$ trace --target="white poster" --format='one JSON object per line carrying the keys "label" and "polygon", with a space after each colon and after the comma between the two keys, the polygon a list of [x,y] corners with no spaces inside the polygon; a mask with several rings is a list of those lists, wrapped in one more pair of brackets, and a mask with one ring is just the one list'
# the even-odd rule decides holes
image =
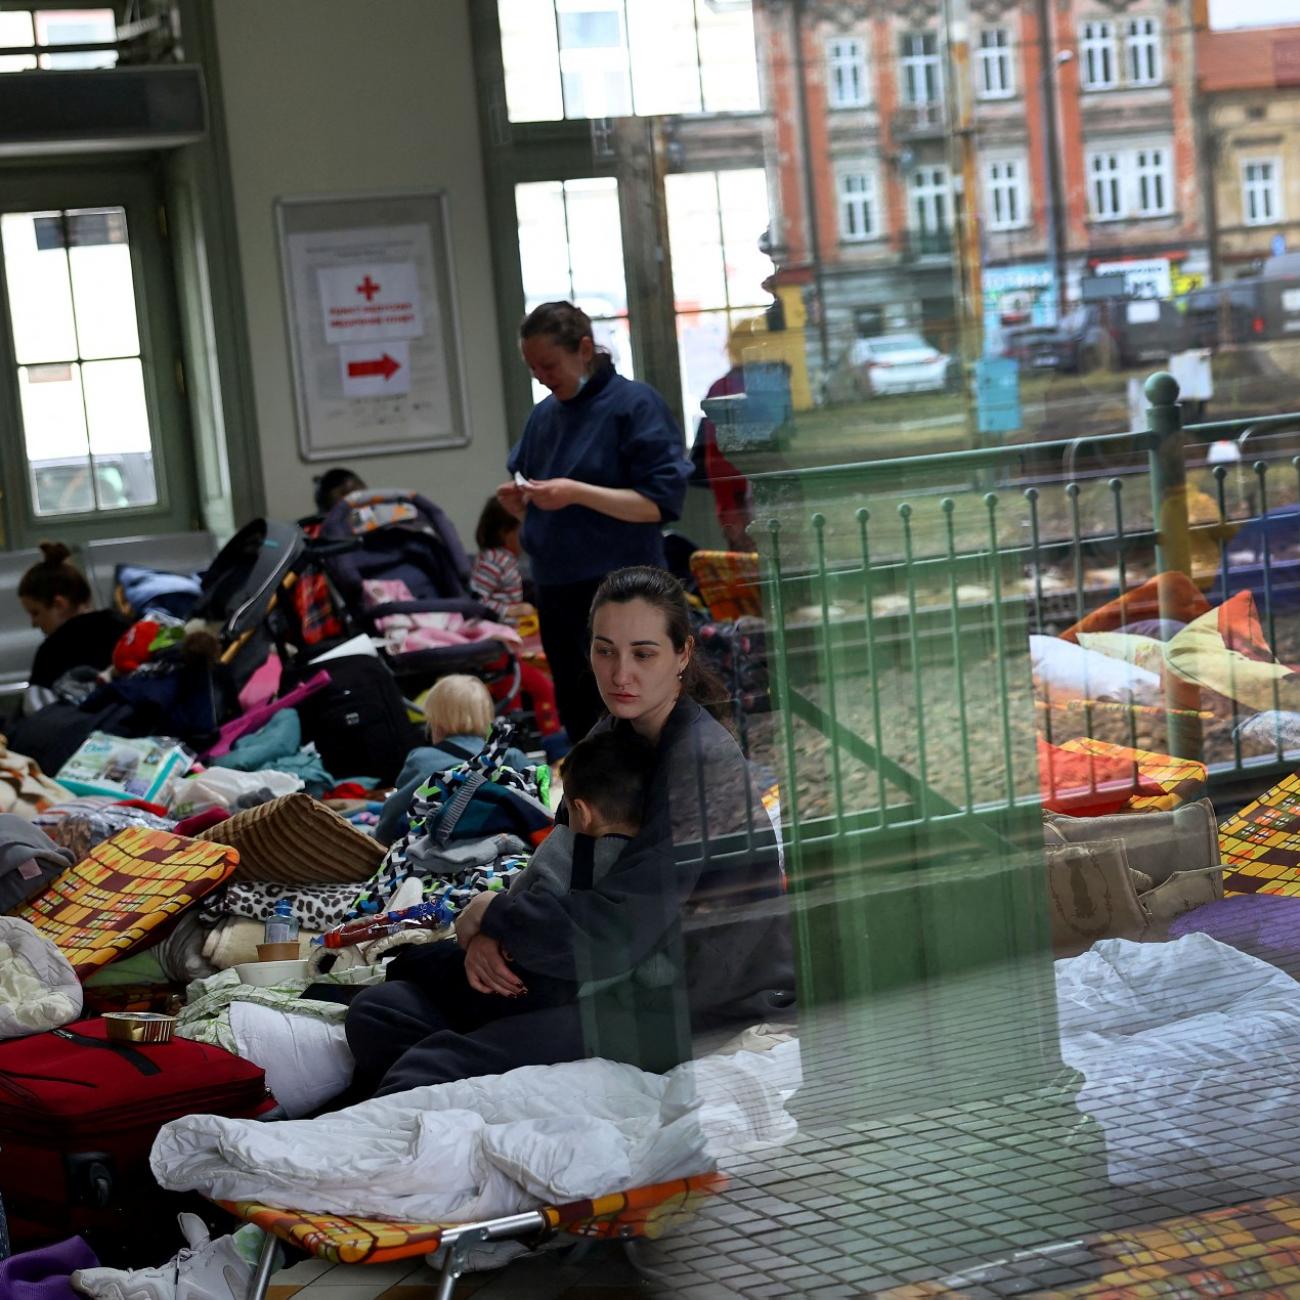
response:
{"label": "white poster", "polygon": [[322,308],[325,342],[334,345],[417,338],[424,333],[423,311],[416,264],[412,262],[377,263],[325,268],[316,271]]}
{"label": "white poster", "polygon": [[456,326],[453,277],[443,195],[428,194],[281,201],[278,205],[302,455],[308,460],[338,459],[345,455],[466,444],[468,437],[465,384]]}

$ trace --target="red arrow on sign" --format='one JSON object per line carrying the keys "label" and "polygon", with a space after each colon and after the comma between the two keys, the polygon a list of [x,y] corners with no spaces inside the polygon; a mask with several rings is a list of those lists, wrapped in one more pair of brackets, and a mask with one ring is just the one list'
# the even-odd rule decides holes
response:
{"label": "red arrow on sign", "polygon": [[349,377],[359,377],[382,376],[386,381],[401,368],[400,363],[385,352],[380,359],[372,360],[349,362],[347,372]]}

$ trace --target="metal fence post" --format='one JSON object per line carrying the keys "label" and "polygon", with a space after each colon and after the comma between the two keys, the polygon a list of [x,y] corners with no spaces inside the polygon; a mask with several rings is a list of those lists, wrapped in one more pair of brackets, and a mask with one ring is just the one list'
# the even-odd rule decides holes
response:
{"label": "metal fence post", "polygon": [[[1143,386],[1148,402],[1147,423],[1152,439],[1148,451],[1157,573],[1180,572],[1192,578],[1192,567],[1184,434],[1178,382],[1168,371],[1152,373]],[[1200,720],[1194,711],[1179,706],[1178,685],[1170,673],[1163,674],[1169,752],[1177,757],[1200,758],[1203,738]],[[1160,586],[1160,617],[1176,619],[1168,585]]]}

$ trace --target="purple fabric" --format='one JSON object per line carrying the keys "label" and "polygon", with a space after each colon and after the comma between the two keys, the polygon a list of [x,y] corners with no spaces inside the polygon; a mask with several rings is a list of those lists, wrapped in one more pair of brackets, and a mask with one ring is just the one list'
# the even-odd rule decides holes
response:
{"label": "purple fabric", "polygon": [[1125,633],[1150,637],[1163,642],[1170,640],[1187,625],[1179,620],[1154,618],[1139,621],[1124,625],[1121,630]]}
{"label": "purple fabric", "polygon": [[227,723],[220,729],[218,742],[207,751],[205,758],[209,760],[229,753],[238,739],[244,735],[259,729],[276,713],[301,701],[327,685],[332,681],[328,672],[324,668],[287,694],[269,703],[256,707]]}
{"label": "purple fabric", "polygon": [[1200,932],[1241,951],[1259,958],[1300,979],[1300,898],[1259,894],[1231,896],[1208,903],[1175,919],[1169,926],[1168,937],[1173,940],[1187,933]]}
{"label": "purple fabric", "polygon": [[12,1256],[0,1262],[0,1296],[7,1300],[82,1300],[70,1285],[70,1275],[77,1270],[98,1267],[99,1261],[87,1243],[81,1237],[72,1237],[60,1243]]}

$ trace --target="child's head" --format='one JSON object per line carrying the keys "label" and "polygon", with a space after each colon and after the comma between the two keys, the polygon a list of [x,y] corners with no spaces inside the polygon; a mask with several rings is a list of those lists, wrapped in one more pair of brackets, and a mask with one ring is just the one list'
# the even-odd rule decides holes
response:
{"label": "child's head", "polygon": [[85,576],[68,561],[71,553],[67,546],[56,542],[43,542],[39,545],[45,558],[27,570],[20,581],[17,594],[34,627],[38,628],[47,636],[69,619],[86,610],[91,601],[91,591]]}
{"label": "child's head", "polygon": [[314,500],[318,513],[326,515],[336,502],[353,491],[363,489],[367,486],[355,472],[345,467],[334,467],[324,472],[315,482]]}
{"label": "child's head", "polygon": [[492,727],[494,716],[494,708],[491,696],[483,682],[477,678],[462,674],[454,674],[439,679],[427,694],[424,705],[424,712],[431,739],[436,744],[449,736],[464,735],[486,736]]}
{"label": "child's head", "polygon": [[504,507],[494,495],[486,503],[480,516],[475,535],[476,545],[480,551],[496,548],[504,548],[518,554],[520,521]]}
{"label": "child's head", "polygon": [[640,829],[646,790],[654,760],[654,747],[640,735],[605,731],[587,737],[575,744],[564,759],[561,769],[565,801],[569,807],[570,827],[579,834],[601,835],[613,832],[634,834]]}

